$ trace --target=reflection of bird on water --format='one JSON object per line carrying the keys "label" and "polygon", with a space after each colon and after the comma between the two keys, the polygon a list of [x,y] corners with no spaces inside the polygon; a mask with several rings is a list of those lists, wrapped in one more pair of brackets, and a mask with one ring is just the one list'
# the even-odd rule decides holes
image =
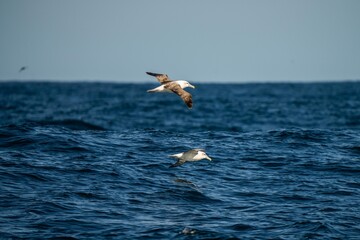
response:
{"label": "reflection of bird on water", "polygon": [[183,179],[178,178],[173,181],[176,183],[178,183],[189,186],[191,188],[199,192],[201,192],[199,188],[192,182],[184,179]]}
{"label": "reflection of bird on water", "polygon": [[194,229],[190,229],[192,228],[185,227],[180,233],[185,235],[189,235],[190,234],[191,235],[196,233],[196,230]]}
{"label": "reflection of bird on water", "polygon": [[20,68],[19,71],[20,72],[21,72],[27,69],[27,66],[24,66]]}
{"label": "reflection of bird on water", "polygon": [[186,152],[181,153],[172,155],[169,156],[177,159],[177,162],[169,167],[174,167],[179,166],[185,163],[186,162],[193,162],[198,161],[204,159],[208,159],[209,161],[213,160],[205,153],[205,150],[201,149],[193,149]]}

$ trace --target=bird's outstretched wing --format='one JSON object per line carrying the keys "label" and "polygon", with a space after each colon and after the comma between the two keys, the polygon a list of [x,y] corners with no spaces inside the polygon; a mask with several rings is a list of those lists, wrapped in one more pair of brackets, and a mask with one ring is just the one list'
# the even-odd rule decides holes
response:
{"label": "bird's outstretched wing", "polygon": [[190,150],[186,152],[182,155],[183,158],[188,159],[193,159],[198,153],[198,151],[203,151],[199,149],[193,149],[191,150]]}
{"label": "bird's outstretched wing", "polygon": [[178,161],[170,166],[170,169],[172,167],[176,167],[181,165],[185,163],[187,161],[185,161],[181,159],[178,160]]}
{"label": "bird's outstretched wing", "polygon": [[171,83],[166,85],[165,88],[170,90],[182,98],[182,99],[185,103],[189,109],[191,109],[193,105],[192,98],[191,94],[187,92],[180,87],[180,85],[175,82],[173,82]]}
{"label": "bird's outstretched wing", "polygon": [[18,72],[22,72],[22,71],[26,70],[26,68],[28,67],[24,66],[20,68]]}
{"label": "bird's outstretched wing", "polygon": [[147,72],[146,72],[148,75],[156,77],[156,78],[161,84],[165,84],[171,82],[173,82],[169,79],[168,75],[164,74],[157,73]]}
{"label": "bird's outstretched wing", "polygon": [[196,149],[192,149],[196,151],[201,151],[205,152],[205,149],[198,148]]}

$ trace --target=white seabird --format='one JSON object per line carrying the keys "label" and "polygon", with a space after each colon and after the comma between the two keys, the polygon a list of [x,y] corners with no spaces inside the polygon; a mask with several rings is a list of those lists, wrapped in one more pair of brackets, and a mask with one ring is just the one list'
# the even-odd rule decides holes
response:
{"label": "white seabird", "polygon": [[187,87],[196,88],[188,82],[184,80],[170,80],[168,76],[169,75],[149,72],[145,72],[149,75],[156,77],[156,79],[162,84],[159,87],[146,91],[151,93],[160,92],[165,92],[174,93],[181,97],[187,106],[187,107],[191,109],[193,104],[192,102],[192,98],[191,94],[182,89]]}
{"label": "white seabird", "polygon": [[193,162],[198,161],[204,159],[208,159],[209,161],[213,160],[205,153],[205,150],[201,149],[193,149],[186,152],[176,154],[168,156],[177,159],[177,162],[171,165],[170,167],[174,167],[179,166],[185,163],[186,162]]}

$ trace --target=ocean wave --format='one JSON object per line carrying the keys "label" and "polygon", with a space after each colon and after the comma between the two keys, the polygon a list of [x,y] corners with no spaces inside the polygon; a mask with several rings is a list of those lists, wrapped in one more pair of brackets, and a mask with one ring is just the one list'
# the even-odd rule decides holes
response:
{"label": "ocean wave", "polygon": [[50,120],[34,122],[40,126],[54,126],[67,128],[73,130],[89,130],[102,131],[106,130],[104,127],[93,124],[82,120],[74,119],[66,119],[62,120]]}
{"label": "ocean wave", "polygon": [[[144,94],[149,85],[93,84],[42,84],[13,83],[1,85],[0,102],[4,103],[0,113],[0,238],[133,239],[145,238],[154,239],[291,239],[308,238],[331,239],[350,239],[360,235],[358,205],[360,164],[359,159],[359,125],[350,123],[359,115],[356,107],[360,105],[360,84],[313,85],[279,84],[201,86],[201,91],[193,91],[194,108],[189,111],[177,96]],[[192,148],[204,148],[214,160],[188,163],[176,168],[168,168],[175,161],[167,156]],[[331,92],[323,91],[331,86]]]}

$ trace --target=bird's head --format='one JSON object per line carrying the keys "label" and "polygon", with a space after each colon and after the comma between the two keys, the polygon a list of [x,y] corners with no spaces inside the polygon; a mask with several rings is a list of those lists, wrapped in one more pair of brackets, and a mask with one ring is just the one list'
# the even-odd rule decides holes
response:
{"label": "bird's head", "polygon": [[210,161],[212,161],[212,159],[203,151],[199,151],[198,154],[198,156],[199,154],[202,159],[206,159]]}
{"label": "bird's head", "polygon": [[183,80],[179,80],[178,82],[182,89],[186,88],[187,87],[195,88],[196,87],[192,85],[187,81]]}

